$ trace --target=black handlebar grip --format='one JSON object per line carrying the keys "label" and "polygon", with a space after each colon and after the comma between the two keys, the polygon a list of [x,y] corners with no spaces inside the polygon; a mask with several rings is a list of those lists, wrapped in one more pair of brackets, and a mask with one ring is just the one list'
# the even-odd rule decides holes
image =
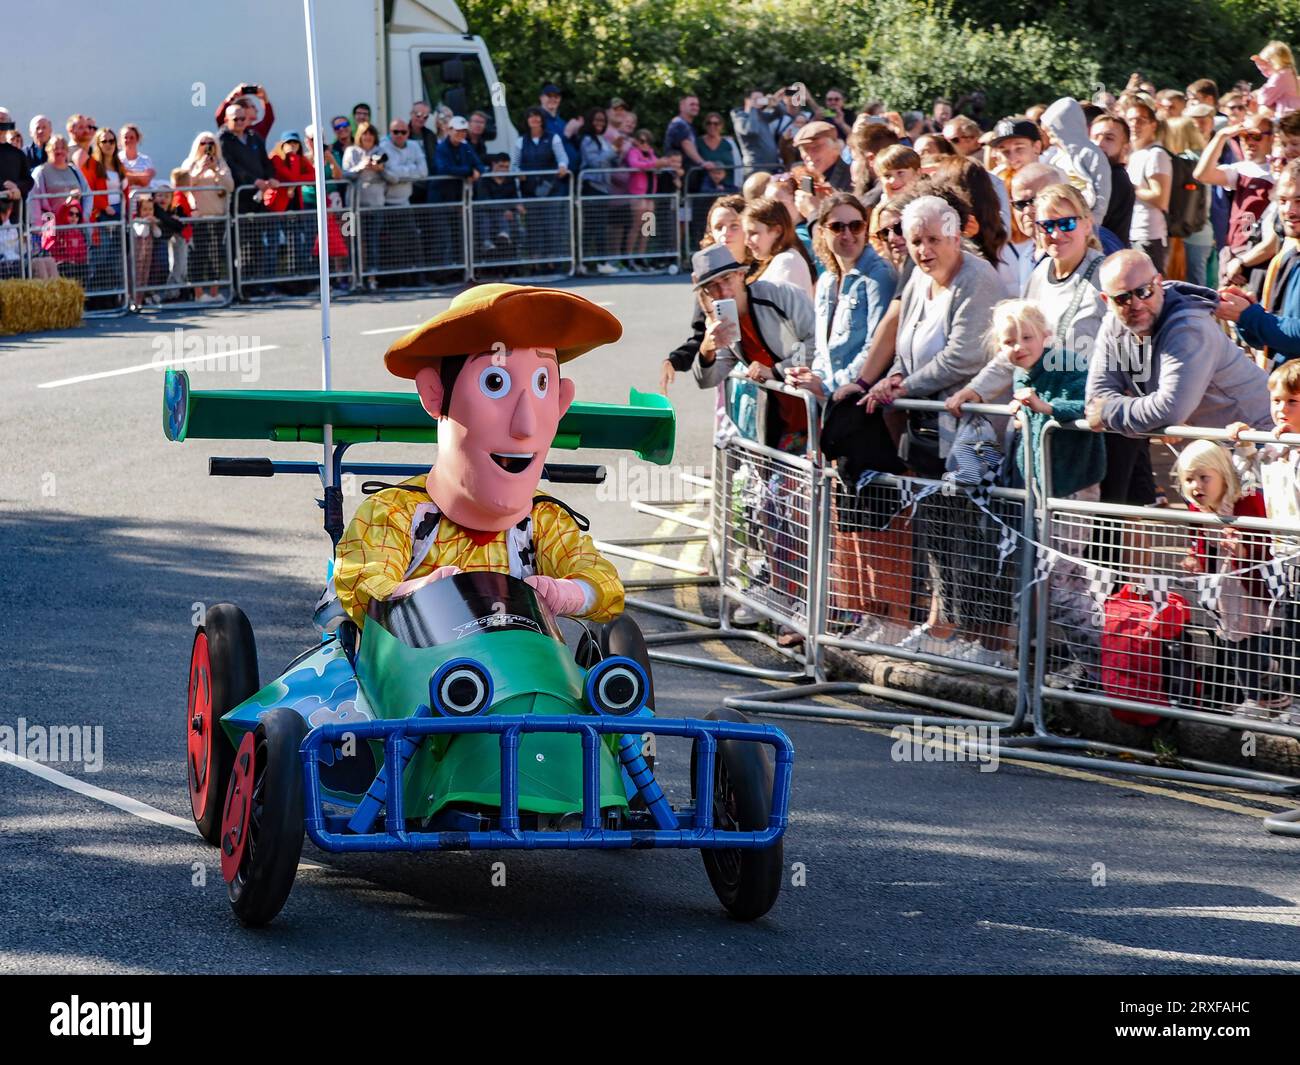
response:
{"label": "black handlebar grip", "polygon": [[272,477],[274,473],[273,463],[269,458],[249,457],[210,457],[209,462],[209,476],[255,477]]}
{"label": "black handlebar grip", "polygon": [[602,465],[584,464],[548,463],[543,465],[542,478],[552,483],[568,483],[601,484],[606,480],[606,468]]}

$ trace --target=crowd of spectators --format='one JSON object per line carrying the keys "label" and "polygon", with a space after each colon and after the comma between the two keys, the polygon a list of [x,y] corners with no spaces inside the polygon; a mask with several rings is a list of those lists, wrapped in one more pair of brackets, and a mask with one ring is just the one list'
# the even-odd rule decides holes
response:
{"label": "crowd of spectators", "polygon": [[[846,577],[831,598],[832,621],[869,642],[879,637],[889,605],[871,595],[884,532],[866,552],[854,517],[872,510],[843,467],[951,478],[970,457],[971,403],[1012,403],[1014,432],[1031,434],[1029,469],[1017,441],[1018,476],[1042,478],[1039,437],[1047,418],[1080,424],[1056,435],[1051,466],[1054,495],[1147,507],[1167,503],[1156,481],[1148,436],[1169,425],[1282,433],[1300,428],[1300,302],[1300,86],[1289,47],[1273,41],[1255,58],[1263,86],[1239,85],[1223,95],[1210,79],[1162,91],[1135,74],[1121,93],[1035,104],[999,119],[984,115],[981,97],[936,101],[931,115],[890,113],[873,103],[854,113],[835,89],[819,107],[802,85],[749,93],[731,115],[744,192],[719,197],[705,215],[692,271],[697,296],[690,337],[663,363],[662,387],[688,369],[702,388],[734,377],[719,399],[719,429],[802,455],[811,409],[822,419],[823,456],[842,469],[831,570]],[[986,665],[1007,664],[1006,590],[978,562],[979,508],[961,495],[917,505],[913,547],[925,564],[934,605],[899,643]],[[1048,531],[1065,562],[1052,575],[1053,623],[1076,634],[1072,658],[1053,682],[1099,684],[1098,629],[1088,601],[1088,578],[1072,561],[1084,556],[1118,559],[1104,532],[1076,524]],[[1218,463],[1211,443],[1181,464],[1176,490],[1195,508],[1287,518],[1300,510],[1300,480],[1294,462],[1263,449],[1254,461],[1271,479],[1263,489],[1203,492],[1192,482]],[[1274,621],[1220,626],[1245,714],[1285,713],[1276,640],[1300,635],[1285,610]],[[704,138],[689,128],[699,104],[687,99],[669,133],[699,172],[717,159],[695,159]],[[761,535],[768,553],[761,594],[789,598],[777,534]],[[1230,574],[1249,554],[1230,544],[1210,560]],[[899,399],[941,400],[939,412],[893,411]],[[734,387],[737,367],[750,382],[784,382],[785,392]],[[1206,543],[1196,542],[1184,569],[1204,573]],[[790,229],[804,256],[791,255]]]}

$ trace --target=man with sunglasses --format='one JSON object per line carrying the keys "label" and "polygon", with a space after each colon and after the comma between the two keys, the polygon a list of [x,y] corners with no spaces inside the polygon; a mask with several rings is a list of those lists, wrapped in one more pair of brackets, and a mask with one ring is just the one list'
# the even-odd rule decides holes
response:
{"label": "man with sunglasses", "polygon": [[329,146],[335,157],[341,161],[345,152],[353,143],[353,132],[351,124],[346,116],[336,115],[331,120],[331,127],[336,139]]}
{"label": "man with sunglasses", "polygon": [[[263,86],[251,86],[241,83],[230,90],[216,108],[214,114],[217,128],[221,129],[225,124],[225,111],[232,103],[253,111],[253,119],[247,123],[247,129],[256,133],[261,140],[265,141],[270,135],[274,123],[275,113]],[[256,115],[258,100],[261,104],[262,116],[259,120]],[[246,87],[254,90],[251,94],[243,91]]]}
{"label": "man with sunglasses", "polygon": [[[1274,181],[1268,159],[1273,145],[1273,121],[1266,116],[1248,113],[1240,123],[1231,123],[1217,132],[1201,156],[1194,173],[1196,180],[1233,191],[1226,243],[1221,250],[1220,278],[1224,281],[1245,281],[1248,267],[1259,264],[1241,262],[1261,237],[1258,224],[1269,204]],[[1220,156],[1227,142],[1235,137],[1244,157],[1238,162],[1220,163]]]}
{"label": "man with sunglasses", "polygon": [[1090,429],[1136,436],[1178,424],[1220,429],[1239,420],[1265,432],[1273,426],[1266,376],[1219,327],[1214,316],[1219,297],[1210,290],[1180,282],[1165,281],[1145,252],[1130,248],[1107,257],[1101,268],[1102,296],[1110,310],[1100,328],[1088,371],[1086,417]]}

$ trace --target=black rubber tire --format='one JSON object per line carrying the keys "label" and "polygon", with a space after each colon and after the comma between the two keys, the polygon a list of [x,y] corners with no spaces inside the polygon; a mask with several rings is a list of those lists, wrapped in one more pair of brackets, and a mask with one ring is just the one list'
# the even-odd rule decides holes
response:
{"label": "black rubber tire", "polygon": [[246,853],[234,880],[226,885],[233,912],[244,926],[255,927],[267,924],[280,912],[291,890],[301,854],[304,836],[303,773],[299,749],[309,727],[293,709],[281,707],[264,714],[254,734],[254,774],[253,807]]}
{"label": "black rubber tire", "polygon": [[648,696],[647,705],[652,711],[655,705],[653,675],[647,646],[642,633],[634,619],[625,613],[608,622],[592,626],[600,654],[593,656],[589,634],[584,630],[575,652],[575,658],[583,668],[589,668],[598,661],[611,655],[620,655],[636,661],[644,669],[648,682]]}
{"label": "black rubber tire", "polygon": [[[723,740],[718,742],[715,769],[714,823],[716,827],[733,827],[739,830],[760,831],[767,827],[771,808],[774,772],[764,746],[753,742]],[[733,918],[746,921],[754,920],[769,912],[779,894],[784,872],[783,841],[778,839],[772,846],[762,849],[703,849],[701,855],[710,881],[719,899]],[[749,719],[741,712],[725,707],[705,714],[705,719],[746,723]],[[691,760],[691,777],[693,798],[697,746],[693,746]]]}
{"label": "black rubber tire", "polygon": [[[197,767],[186,749],[187,775],[191,796],[191,812],[202,839],[215,846],[219,844],[222,814],[235,751],[224,730],[217,723],[224,714],[260,690],[259,672],[254,634],[248,618],[236,605],[224,603],[215,605],[206,612],[205,623],[197,629],[192,649],[187,708],[187,731],[192,730],[196,680],[195,650],[202,636],[208,645],[211,733],[205,765]],[[203,779],[195,783],[200,773]]]}

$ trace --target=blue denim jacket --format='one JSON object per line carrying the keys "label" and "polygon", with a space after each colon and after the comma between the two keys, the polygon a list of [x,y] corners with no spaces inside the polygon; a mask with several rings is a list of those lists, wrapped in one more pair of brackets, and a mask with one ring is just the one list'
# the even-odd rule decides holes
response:
{"label": "blue denim jacket", "polygon": [[[815,291],[816,330],[813,369],[831,391],[858,379],[865,362],[870,342],[894,295],[896,280],[893,269],[868,245],[852,270],[839,280],[829,269],[818,278]],[[833,303],[832,297],[838,279],[839,299]]]}

